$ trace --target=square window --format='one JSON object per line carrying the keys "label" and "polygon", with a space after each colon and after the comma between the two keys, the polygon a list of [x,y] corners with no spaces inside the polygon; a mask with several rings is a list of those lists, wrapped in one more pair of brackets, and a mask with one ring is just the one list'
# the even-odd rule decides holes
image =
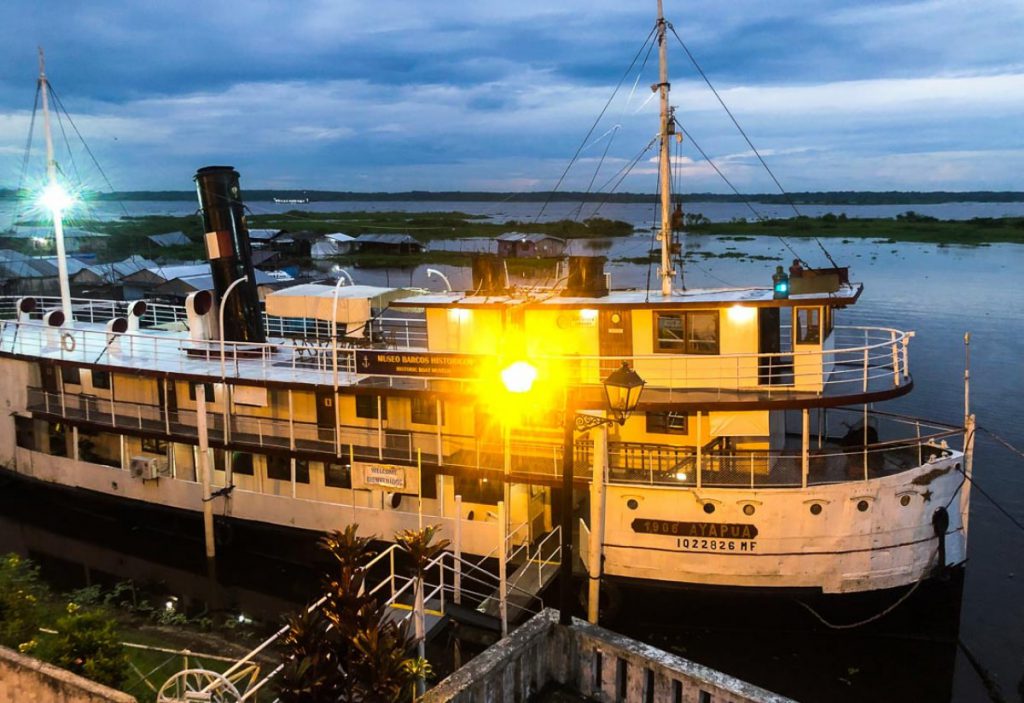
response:
{"label": "square window", "polygon": [[246,475],[250,476],[254,475],[253,462],[253,454],[242,452],[232,452],[232,461],[231,466],[233,474]]}
{"label": "square window", "polygon": [[369,419],[378,419],[378,399],[380,399],[381,419],[387,420],[387,399],[376,395],[355,395],[356,416],[360,418]]}
{"label": "square window", "polygon": [[[212,403],[215,399],[214,390],[214,385],[211,383],[203,383],[206,393],[205,394],[206,402]],[[189,399],[195,401],[197,398],[196,390],[199,384],[195,382],[189,382]]]}
{"label": "square window", "polygon": [[676,412],[654,413],[647,412],[646,417],[646,431],[650,433],[673,434],[687,434],[687,414]]}
{"label": "square window", "polygon": [[266,459],[267,477],[270,479],[290,482],[291,478],[291,461],[286,457],[275,455],[268,455]]}
{"label": "square window", "polygon": [[36,450],[35,438],[34,421],[32,418],[16,415],[14,416],[16,435],[16,445],[21,448],[32,450]]}
{"label": "square window", "polygon": [[351,488],[351,466],[347,463],[324,463],[324,482],[326,487],[345,488]]}
{"label": "square window", "polygon": [[[411,400],[411,422],[418,424],[434,425],[438,424],[437,407],[438,402],[434,397],[416,395]],[[443,407],[442,405],[442,425],[443,423]]]}
{"label": "square window", "polygon": [[167,453],[167,445],[166,441],[158,438],[146,437],[141,439],[141,449],[145,452],[164,455]]}
{"label": "square window", "polygon": [[657,342],[656,346],[658,351],[665,351],[685,353],[685,314],[659,314],[655,315],[657,320]]}
{"label": "square window", "polygon": [[695,311],[691,312],[655,312],[655,337],[654,348],[656,352],[687,354],[704,354],[713,355],[719,353],[719,311]]}
{"label": "square window", "polygon": [[111,378],[109,372],[104,371],[92,370],[92,385],[94,389],[111,389]]}
{"label": "square window", "polygon": [[687,314],[687,353],[694,354],[718,354],[718,312],[695,312]]}
{"label": "square window", "polygon": [[81,378],[80,369],[77,367],[66,366],[61,368],[61,372],[64,384],[69,385],[81,385]]}
{"label": "square window", "polygon": [[796,308],[796,342],[804,344],[819,344],[821,339],[820,308],[816,307],[804,307],[800,308]]}

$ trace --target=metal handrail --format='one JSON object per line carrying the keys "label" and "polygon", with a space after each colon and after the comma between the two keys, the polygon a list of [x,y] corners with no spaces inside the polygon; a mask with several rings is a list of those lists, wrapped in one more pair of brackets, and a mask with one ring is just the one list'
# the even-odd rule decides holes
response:
{"label": "metal handrail", "polygon": [[[602,369],[626,361],[637,367],[652,390],[696,389],[725,391],[752,389],[770,393],[808,387],[819,390],[846,385],[855,390],[858,383],[865,392],[879,378],[899,387],[909,376],[908,344],[914,334],[889,327],[835,327],[833,348],[766,353],[688,354],[658,353],[623,356],[577,355],[537,355],[534,360],[540,366],[568,367],[574,371],[568,381],[583,385],[599,385]],[[116,361],[129,368],[147,366],[228,380],[228,360],[231,378],[280,379],[284,370],[291,370],[289,381],[311,383],[308,371],[331,372],[335,347],[341,369],[349,376],[354,373],[357,348],[336,340],[310,340],[280,339],[261,344],[226,342],[222,353],[220,340],[192,341],[179,334],[144,329],[115,336],[121,346],[131,350]],[[105,330],[80,327],[53,329],[34,319],[26,322],[3,320],[0,351],[34,354],[88,365],[101,362],[113,336]],[[476,377],[419,377],[423,384],[433,380],[468,384],[467,391],[481,380]],[[224,362],[224,370],[196,362]],[[389,379],[405,378],[386,374],[362,374]],[[491,360],[493,355],[479,354],[480,360]],[[455,352],[430,352],[440,357]],[[22,333],[5,334],[11,328]],[[183,353],[183,347],[191,348],[191,354]],[[26,337],[33,339],[26,349]],[[354,379],[346,377],[344,386]]]}

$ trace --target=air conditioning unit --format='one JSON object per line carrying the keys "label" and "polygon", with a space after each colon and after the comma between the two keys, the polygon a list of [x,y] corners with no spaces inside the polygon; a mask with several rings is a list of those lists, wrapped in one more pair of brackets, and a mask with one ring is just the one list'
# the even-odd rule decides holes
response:
{"label": "air conditioning unit", "polygon": [[130,463],[130,473],[133,478],[144,480],[155,480],[161,477],[170,475],[168,462],[166,457],[154,456],[143,456],[132,456]]}

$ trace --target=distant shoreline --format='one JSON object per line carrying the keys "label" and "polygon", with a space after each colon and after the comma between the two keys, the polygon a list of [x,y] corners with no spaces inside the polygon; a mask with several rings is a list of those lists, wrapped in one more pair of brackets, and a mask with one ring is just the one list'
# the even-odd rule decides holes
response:
{"label": "distant shoreline", "polygon": [[[279,199],[309,198],[310,202],[568,202],[654,203],[657,195],[644,193],[619,193],[611,194],[568,192],[472,192],[450,191],[360,192],[340,191],[251,189],[243,191],[246,201],[263,202]],[[780,194],[751,194],[742,196],[716,193],[690,193],[677,196],[684,203],[702,202],[778,204],[787,205],[790,201],[796,205],[916,205],[975,202],[982,203],[1009,203],[1024,202],[1024,192],[1010,191],[821,191],[792,193],[787,197]],[[99,201],[195,201],[195,191],[132,191],[93,194],[90,198]],[[16,190],[0,188],[0,201],[16,200]]]}

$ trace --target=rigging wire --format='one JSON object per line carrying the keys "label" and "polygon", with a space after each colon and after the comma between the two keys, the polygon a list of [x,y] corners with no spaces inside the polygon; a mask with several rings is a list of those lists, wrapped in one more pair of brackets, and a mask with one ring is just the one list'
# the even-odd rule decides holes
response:
{"label": "rigging wire", "polygon": [[555,192],[557,192],[570,170],[579,157],[580,154],[611,104],[623,83],[631,72],[638,59],[655,33],[657,26],[651,28],[651,30],[644,42],[623,74],[612,93],[564,170],[533,221],[537,222],[544,212]]}
{"label": "rigging wire", "polygon": [[[739,191],[701,147],[685,128],[680,123],[676,122],[677,126],[692,143],[702,156],[712,167],[721,178],[748,207],[758,220],[763,220],[764,218],[754,207],[752,203],[743,195]],[[775,235],[792,254],[797,259],[807,268],[811,268],[799,255],[786,239],[780,235]]]}
{"label": "rigging wire", "polygon": [[[610,130],[611,136],[608,140],[604,150],[584,193],[589,194],[592,190],[595,181],[600,171],[607,156],[609,150],[619,129],[619,125],[617,125]],[[578,221],[586,201],[582,197],[573,217],[573,221]]]}
{"label": "rigging wire", "polygon": [[[608,188],[605,199],[600,202],[591,213],[591,217],[595,217],[604,205],[608,203],[611,196],[644,156],[654,145],[659,137],[655,136],[634,157],[599,188],[597,192],[603,192]],[[612,181],[616,182],[612,186]]]}
{"label": "rigging wire", "polygon": [[[973,476],[968,476],[962,466],[958,469],[963,475],[965,480],[970,482],[973,488],[979,491],[1001,513],[1016,527],[1022,532],[1024,532],[1024,522],[1017,518],[1004,507],[987,491],[979,485]],[[979,426],[978,429],[982,430],[994,438],[1001,443],[1011,451],[1021,456],[1024,456],[1023,452],[1012,445],[987,428]]]}
{"label": "rigging wire", "polygon": [[676,121],[676,125],[682,132],[686,138],[709,164],[715,171],[718,175],[743,202],[758,220],[763,220],[764,218],[756,209],[753,205],[736,187],[725,175],[721,170],[680,122]]}
{"label": "rigging wire", "polygon": [[[780,191],[798,217],[802,215],[787,191],[783,187],[747,134],[726,104],[692,53],[676,31],[672,24],[668,23],[669,28],[699,74],[715,96],[719,103]],[[838,264],[834,260],[819,238],[814,237],[815,241],[826,257],[833,266],[838,268]]]}
{"label": "rigging wire", "polygon": [[59,128],[67,151],[68,159],[71,164],[77,184],[81,187],[83,182],[72,150],[70,141],[68,139],[60,109],[55,111]]}
{"label": "rigging wire", "polygon": [[[659,177],[655,195],[654,213],[652,217],[652,221],[650,247],[650,251],[653,252],[656,239],[655,238],[658,228],[658,224],[659,204],[661,192],[661,180]],[[654,262],[651,258],[648,263],[645,287],[645,303],[650,303],[651,281],[651,275]],[[658,155],[658,171],[660,174],[661,164],[661,151],[659,148]]]}
{"label": "rigging wire", "polygon": [[[20,206],[21,200],[19,196],[25,184],[33,140],[34,127],[40,99],[41,81],[37,81],[36,91],[28,136],[26,143],[22,166],[15,195],[17,199],[16,201]],[[12,210],[10,229],[13,231],[15,224],[21,213],[21,208],[17,206]]]}
{"label": "rigging wire", "polygon": [[[49,81],[47,84],[56,105],[64,113],[94,165],[106,184],[111,193],[115,192],[114,187],[85,140],[70,114],[66,109],[62,101]],[[129,213],[123,201],[119,199],[117,201],[125,215],[129,217]]]}

